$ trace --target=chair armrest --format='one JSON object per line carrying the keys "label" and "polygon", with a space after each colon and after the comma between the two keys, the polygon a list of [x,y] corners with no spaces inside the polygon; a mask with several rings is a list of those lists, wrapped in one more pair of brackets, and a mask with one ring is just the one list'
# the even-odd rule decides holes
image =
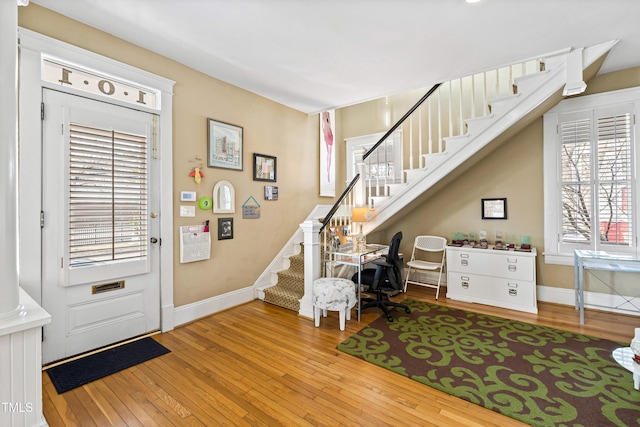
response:
{"label": "chair armrest", "polygon": [[392,267],[394,266],[390,263],[385,260],[387,259],[383,259],[379,258],[381,259],[376,259],[372,261],[370,262],[378,266],[390,267]]}

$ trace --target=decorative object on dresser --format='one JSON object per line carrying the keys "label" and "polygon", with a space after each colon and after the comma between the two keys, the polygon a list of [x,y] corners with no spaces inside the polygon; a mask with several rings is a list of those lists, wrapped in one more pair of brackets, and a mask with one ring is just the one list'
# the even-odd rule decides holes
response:
{"label": "decorative object on dresser", "polygon": [[533,313],[537,313],[536,282],[536,249],[532,248],[526,252],[491,250],[463,247],[447,246],[447,298],[469,302],[473,302]]}

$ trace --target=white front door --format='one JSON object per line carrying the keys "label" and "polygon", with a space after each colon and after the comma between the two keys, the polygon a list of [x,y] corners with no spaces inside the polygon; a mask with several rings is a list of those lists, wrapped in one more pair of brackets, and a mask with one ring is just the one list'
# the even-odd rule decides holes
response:
{"label": "white front door", "polygon": [[44,117],[43,124],[43,185],[42,208],[44,219],[42,234],[42,305],[52,316],[52,323],[44,327],[43,346],[43,363],[51,362],[158,329],[160,322],[159,273],[160,269],[158,161],[153,159],[154,118],[152,114],[43,88]]}

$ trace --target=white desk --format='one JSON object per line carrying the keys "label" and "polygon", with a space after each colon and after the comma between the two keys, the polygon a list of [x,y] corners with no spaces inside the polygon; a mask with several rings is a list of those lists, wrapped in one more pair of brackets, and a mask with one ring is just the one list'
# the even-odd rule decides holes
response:
{"label": "white desk", "polygon": [[357,267],[358,274],[357,293],[357,302],[358,306],[357,319],[360,322],[361,272],[363,265],[383,256],[388,252],[389,246],[377,244],[367,244],[365,250],[361,251],[357,251],[353,245],[348,244],[346,245],[341,245],[338,249],[330,250],[326,252],[327,259],[325,261],[325,274],[326,272],[326,262],[332,262],[336,264],[348,265]]}
{"label": "white desk", "polygon": [[[610,254],[604,251],[580,250],[575,250],[574,255],[574,268],[575,272],[574,276],[575,302],[576,310],[580,310],[580,324],[584,324],[584,269],[640,273],[640,260],[632,257],[614,254]],[[618,292],[613,286],[601,280],[603,283],[639,311],[640,307],[635,306],[631,300]]]}

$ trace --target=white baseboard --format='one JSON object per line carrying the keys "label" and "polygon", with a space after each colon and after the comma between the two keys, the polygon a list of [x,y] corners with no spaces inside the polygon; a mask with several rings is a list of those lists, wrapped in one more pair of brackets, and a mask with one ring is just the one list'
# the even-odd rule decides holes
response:
{"label": "white baseboard", "polygon": [[[256,299],[253,285],[245,288],[176,308],[175,313],[175,327],[251,301]],[[640,316],[640,297],[636,298],[590,292],[585,291],[585,307],[612,312]],[[537,301],[573,306],[575,302],[575,294],[573,289],[551,287],[545,286],[537,286]],[[442,285],[446,286],[444,279]],[[308,317],[312,318],[312,314]]]}
{"label": "white baseboard", "polygon": [[252,285],[245,288],[182,306],[175,308],[175,326],[185,324],[193,321],[253,300],[255,299],[255,293]]}
{"label": "white baseboard", "polygon": [[[584,291],[585,308],[593,309],[630,315],[640,316],[640,297],[624,297],[619,295],[607,294]],[[537,286],[537,297],[538,301],[548,302],[573,306],[575,305],[575,293],[574,289],[560,288],[541,286]]]}

